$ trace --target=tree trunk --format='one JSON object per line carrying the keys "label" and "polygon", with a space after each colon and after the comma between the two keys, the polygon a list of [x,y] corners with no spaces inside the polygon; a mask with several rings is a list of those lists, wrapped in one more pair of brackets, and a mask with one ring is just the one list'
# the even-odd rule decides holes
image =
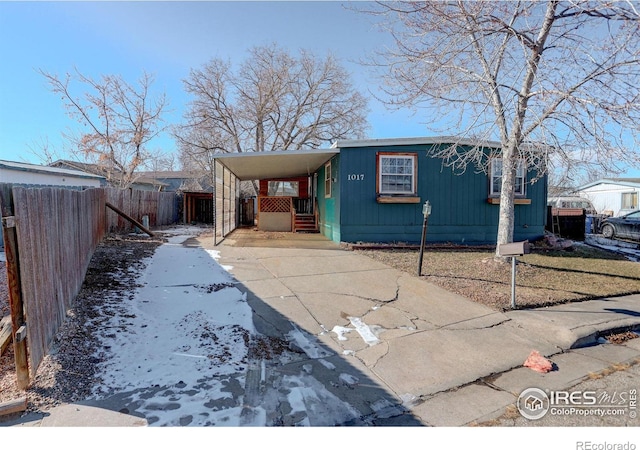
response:
{"label": "tree trunk", "polygon": [[515,189],[515,183],[517,164],[518,163],[515,150],[512,143],[505,150],[503,154],[502,165],[502,180],[500,200],[498,230],[496,252],[496,257],[499,257],[498,249],[501,244],[513,242],[514,227],[515,219],[514,203]]}

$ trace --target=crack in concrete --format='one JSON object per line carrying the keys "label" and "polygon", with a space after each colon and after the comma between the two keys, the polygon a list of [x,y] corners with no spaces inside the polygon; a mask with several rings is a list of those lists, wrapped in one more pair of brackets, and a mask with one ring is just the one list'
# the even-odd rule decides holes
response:
{"label": "crack in concrete", "polygon": [[496,323],[487,325],[470,327],[466,328],[449,328],[449,327],[467,322],[475,321],[476,320],[491,316],[496,313],[490,313],[482,316],[475,317],[471,319],[466,319],[459,321],[440,326],[436,326],[435,330],[452,331],[468,331],[488,329],[494,328],[502,325],[513,320],[508,317]]}

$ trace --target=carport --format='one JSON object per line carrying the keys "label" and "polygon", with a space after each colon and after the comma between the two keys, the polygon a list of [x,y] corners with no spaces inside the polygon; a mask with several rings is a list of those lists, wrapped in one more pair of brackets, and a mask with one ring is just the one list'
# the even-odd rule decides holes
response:
{"label": "carport", "polygon": [[[236,153],[217,155],[214,159],[216,174],[216,185],[214,230],[217,244],[239,225],[239,182],[244,181],[275,180],[280,181],[305,177],[309,179],[307,196],[313,201],[317,195],[315,172],[340,151],[337,147],[329,149]],[[267,192],[260,192],[258,198],[258,224],[263,218],[263,224],[276,222],[285,223],[290,220],[294,231],[296,211],[292,195],[271,195]]]}

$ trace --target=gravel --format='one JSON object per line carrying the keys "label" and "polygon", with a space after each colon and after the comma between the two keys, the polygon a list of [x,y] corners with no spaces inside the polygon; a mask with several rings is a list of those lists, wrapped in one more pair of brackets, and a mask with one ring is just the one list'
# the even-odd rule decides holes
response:
{"label": "gravel", "polygon": [[6,264],[4,261],[0,261],[0,279],[0,318],[10,315],[10,311],[8,299],[8,286],[6,274]]}

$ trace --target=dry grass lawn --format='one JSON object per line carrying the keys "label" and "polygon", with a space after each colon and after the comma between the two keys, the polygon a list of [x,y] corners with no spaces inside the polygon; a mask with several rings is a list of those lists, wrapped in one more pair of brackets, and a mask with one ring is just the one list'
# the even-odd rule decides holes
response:
{"label": "dry grass lawn", "polygon": [[[532,253],[518,258],[516,282],[516,304],[518,308],[539,307],[575,301],[640,293],[640,263],[631,261],[614,253],[581,244],[576,244],[568,250],[554,250],[542,247],[533,247]],[[493,259],[493,250],[459,250],[426,248],[423,259],[422,277],[432,283],[498,310],[511,310],[511,264],[498,262]],[[358,251],[395,268],[417,275],[418,250],[378,249]]]}

